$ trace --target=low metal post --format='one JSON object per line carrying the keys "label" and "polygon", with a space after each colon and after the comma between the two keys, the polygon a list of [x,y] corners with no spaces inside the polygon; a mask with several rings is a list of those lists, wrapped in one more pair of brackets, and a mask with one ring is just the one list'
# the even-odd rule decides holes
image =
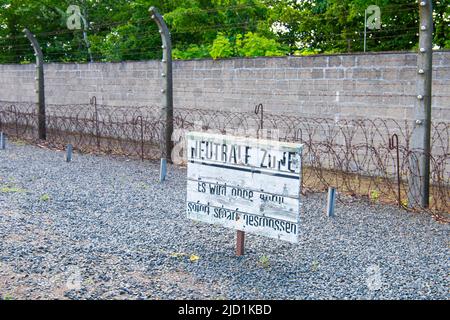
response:
{"label": "low metal post", "polygon": [[336,189],[333,187],[329,187],[328,190],[327,209],[327,216],[330,217],[334,217],[335,199],[336,201]]}
{"label": "low metal post", "polygon": [[6,147],[6,135],[2,132],[0,132],[0,149],[4,150]]}
{"label": "low metal post", "polygon": [[68,144],[66,148],[66,162],[71,162],[72,158],[73,148],[72,144]]}
{"label": "low metal post", "polygon": [[167,160],[164,158],[161,159],[160,168],[160,182],[161,182],[165,181],[167,172]]}

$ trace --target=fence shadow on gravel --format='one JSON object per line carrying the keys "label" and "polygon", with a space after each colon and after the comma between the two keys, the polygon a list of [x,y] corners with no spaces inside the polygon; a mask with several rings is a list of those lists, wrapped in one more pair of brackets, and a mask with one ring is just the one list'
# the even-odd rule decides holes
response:
{"label": "fence shadow on gravel", "polygon": [[[323,191],[333,185],[341,192],[356,196],[364,196],[375,202],[379,201],[395,203],[407,207],[408,182],[417,158],[424,153],[420,150],[411,150],[410,143],[413,123],[409,121],[398,121],[391,119],[334,119],[279,115],[259,112],[231,112],[184,108],[174,111],[174,141],[179,144],[186,130],[212,130],[217,132],[255,137],[265,137],[304,144],[303,161],[303,185],[305,191]],[[62,149],[69,143],[82,152],[117,154],[145,159],[158,159],[161,154],[161,134],[164,130],[164,121],[157,106],[145,107],[116,107],[94,104],[82,105],[46,105],[47,143]],[[449,221],[450,177],[450,123],[435,121],[432,125],[430,212],[438,219]],[[0,130],[12,137],[33,141],[37,135],[37,116],[34,103],[0,102]]]}

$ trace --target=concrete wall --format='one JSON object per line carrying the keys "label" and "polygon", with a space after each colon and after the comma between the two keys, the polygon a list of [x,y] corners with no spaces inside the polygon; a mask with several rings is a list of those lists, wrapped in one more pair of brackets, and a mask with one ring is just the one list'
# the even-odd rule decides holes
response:
{"label": "concrete wall", "polygon": [[[179,61],[174,61],[174,108],[183,107],[228,110],[252,111],[256,104],[263,103],[266,111],[277,113],[318,116],[363,117],[383,117],[401,119],[413,119],[412,108],[416,102],[416,53],[372,53],[368,54],[293,57]],[[160,61],[77,64],[47,64],[45,68],[47,104],[88,104],[91,96],[95,95],[99,104],[118,105],[159,105],[161,100]],[[34,101],[34,65],[0,65],[0,101]],[[433,118],[450,121],[450,52],[434,52]]]}

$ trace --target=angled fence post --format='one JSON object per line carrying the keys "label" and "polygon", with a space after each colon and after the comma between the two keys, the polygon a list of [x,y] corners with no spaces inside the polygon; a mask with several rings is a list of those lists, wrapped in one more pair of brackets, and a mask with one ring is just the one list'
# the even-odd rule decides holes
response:
{"label": "angled fence post", "polygon": [[162,98],[162,107],[161,111],[164,118],[165,116],[165,128],[164,132],[161,132],[161,159],[167,159],[170,163],[171,159],[172,147],[173,119],[173,91],[172,68],[172,58],[171,37],[168,28],[161,15],[155,7],[151,7],[149,10],[151,17],[155,22],[159,29],[159,33],[161,34],[163,54],[162,61],[162,73],[161,75],[165,81],[163,81],[163,86],[161,90]]}
{"label": "angled fence post", "polygon": [[419,4],[420,25],[419,30],[419,51],[417,57],[417,100],[414,111],[415,120],[414,127],[412,132],[410,161],[411,169],[409,181],[408,196],[408,205],[411,207],[417,207],[426,208],[429,204],[429,192],[430,182],[431,124],[432,74],[432,52],[433,12],[431,0],[421,0]]}
{"label": "angled fence post", "polygon": [[37,101],[38,123],[38,138],[46,141],[46,123],[45,100],[44,72],[44,60],[42,51],[40,46],[37,40],[34,36],[26,27],[23,31],[30,42],[34,50],[36,58],[36,85]]}

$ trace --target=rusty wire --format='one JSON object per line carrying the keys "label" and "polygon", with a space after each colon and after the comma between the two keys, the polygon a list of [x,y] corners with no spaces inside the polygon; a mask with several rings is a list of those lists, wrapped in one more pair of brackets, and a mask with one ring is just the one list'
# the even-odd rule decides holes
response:
{"label": "rusty wire", "polygon": [[[261,104],[254,112],[236,112],[183,108],[176,108],[174,114],[174,130],[213,130],[220,133],[253,136],[300,143],[304,144],[302,181],[305,191],[324,191],[330,186],[336,187],[341,193],[368,197],[372,201],[387,201],[406,207],[413,201],[419,203],[420,199],[408,199],[409,185],[408,181],[414,174],[412,169],[423,152],[411,149],[410,144],[413,122],[406,120],[380,119],[347,119],[313,118],[303,116],[263,113]],[[160,134],[165,124],[160,115],[160,108],[156,106],[139,107],[135,106],[117,107],[98,105],[95,99],[86,105],[47,105],[47,118],[48,142],[63,147],[70,143],[81,152],[99,152],[139,157],[143,159],[157,159],[160,155],[161,138]],[[430,211],[439,219],[448,221],[450,192],[450,124],[446,122],[432,122],[430,180]],[[37,116],[34,103],[0,102],[0,130],[11,136],[23,139],[33,139],[37,134]]]}

